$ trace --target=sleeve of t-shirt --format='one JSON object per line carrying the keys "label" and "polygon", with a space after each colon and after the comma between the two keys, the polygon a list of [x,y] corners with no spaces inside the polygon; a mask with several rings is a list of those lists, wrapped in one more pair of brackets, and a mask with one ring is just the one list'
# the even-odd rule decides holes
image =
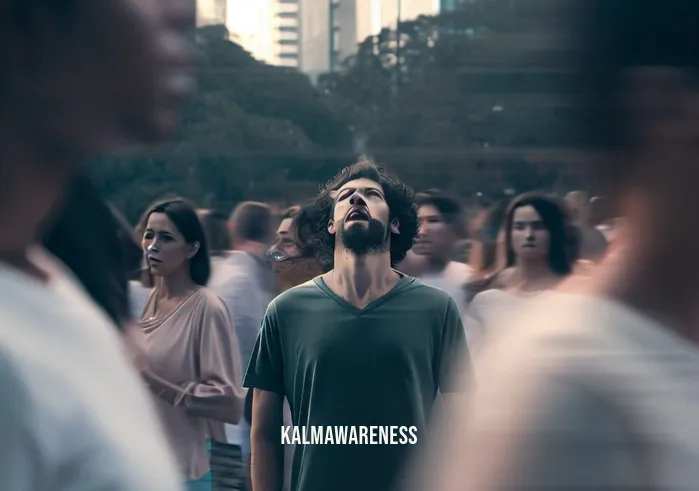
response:
{"label": "sleeve of t-shirt", "polygon": [[283,357],[281,340],[276,308],[274,301],[268,308],[263,320],[262,327],[257,337],[246,372],[243,385],[248,388],[254,388],[279,394],[284,396]]}
{"label": "sleeve of t-shirt", "polygon": [[464,328],[458,308],[454,300],[450,298],[448,303],[443,322],[441,342],[437,372],[439,378],[438,382],[440,393],[447,393],[461,392],[464,388],[459,382],[462,378],[462,371],[470,372],[472,370],[469,350],[467,344]]}

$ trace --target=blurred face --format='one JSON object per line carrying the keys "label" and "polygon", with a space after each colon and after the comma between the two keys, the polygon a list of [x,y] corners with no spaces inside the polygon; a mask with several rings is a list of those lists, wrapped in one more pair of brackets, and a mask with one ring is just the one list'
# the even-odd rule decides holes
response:
{"label": "blurred face", "polygon": [[276,274],[280,274],[287,275],[293,267],[294,259],[299,258],[302,253],[302,248],[298,243],[294,227],[292,218],[288,218],[281,221],[276,233],[276,242],[270,247],[268,255],[272,260],[272,267]]}
{"label": "blurred face", "polygon": [[527,205],[518,208],[514,211],[511,232],[512,247],[517,257],[524,260],[541,259],[548,257],[550,239],[550,235],[543,222],[540,216],[533,206]]}
{"label": "blurred face", "polygon": [[272,259],[272,267],[277,277],[278,288],[282,291],[305,282],[322,273],[320,266],[313,257],[302,257],[302,247],[299,245],[293,219],[290,218],[282,220],[278,228],[276,234],[277,239],[274,245],[270,248],[270,255]]}
{"label": "blurred face", "polygon": [[456,238],[450,225],[446,223],[443,217],[437,208],[432,205],[423,205],[418,210],[419,235],[418,239],[412,249],[416,254],[421,255],[437,257],[450,257]]}
{"label": "blurred face", "polygon": [[30,2],[31,30],[28,34],[13,24],[0,22],[0,32],[5,31],[4,40],[12,43],[12,47],[0,51],[0,71],[8,75],[9,100],[13,101],[21,122],[50,143],[79,152],[90,152],[158,142],[173,135],[179,128],[180,110],[193,85],[193,51],[186,43],[186,35],[194,27],[195,15],[194,0],[74,0],[71,7],[47,7],[54,2]]}
{"label": "blurred face", "polygon": [[183,268],[189,268],[189,260],[198,252],[198,244],[189,244],[165,213],[152,213],[148,220],[142,243],[145,256],[151,272],[155,276],[163,277],[171,275]]}
{"label": "blurred face", "polygon": [[396,220],[389,224],[389,212],[382,186],[378,183],[365,178],[350,181],[341,187],[334,195],[335,203],[333,218],[328,227],[329,232],[335,235],[341,246],[357,255],[384,252],[388,250],[390,233],[398,233],[398,224]]}
{"label": "blurred face", "polygon": [[295,231],[293,229],[293,218],[287,218],[282,220],[276,232],[276,240],[271,249],[272,251],[276,251],[289,258],[299,257],[302,252],[301,248],[297,242]]}

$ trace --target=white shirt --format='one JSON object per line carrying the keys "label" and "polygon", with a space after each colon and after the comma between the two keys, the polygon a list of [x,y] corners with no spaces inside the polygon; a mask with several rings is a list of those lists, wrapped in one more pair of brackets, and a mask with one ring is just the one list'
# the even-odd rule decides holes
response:
{"label": "white shirt", "polygon": [[463,317],[463,322],[471,355],[475,356],[489,336],[493,334],[491,330],[501,328],[509,328],[502,325],[502,319],[507,317],[522,304],[525,299],[509,292],[497,289],[483,291],[476,295],[468,306]]}
{"label": "white shirt", "polygon": [[513,328],[502,329],[482,353],[478,381],[472,400],[456,411],[463,416],[455,424],[438,457],[445,460],[430,473],[435,491],[477,490],[610,489],[651,489],[659,491],[699,489],[699,383],[699,349],[656,321],[611,300],[595,297],[551,292],[531,300],[505,322]]}
{"label": "white shirt", "polygon": [[464,286],[471,280],[473,273],[472,268],[466,264],[454,261],[448,264],[444,270],[438,273],[427,273],[419,276],[420,281],[426,284],[443,290],[453,298],[462,314],[465,306],[465,295]]}
{"label": "white shirt", "polygon": [[144,385],[130,364],[118,331],[65,270],[41,251],[35,251],[30,260],[51,276],[47,283],[42,283],[0,262],[0,416],[0,488],[4,491],[177,491],[181,489],[181,479]]}

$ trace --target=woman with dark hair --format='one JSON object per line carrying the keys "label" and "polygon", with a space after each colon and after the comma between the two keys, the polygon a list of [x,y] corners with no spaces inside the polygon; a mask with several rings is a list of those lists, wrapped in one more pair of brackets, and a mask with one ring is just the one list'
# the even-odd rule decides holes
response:
{"label": "woman with dark hair", "polygon": [[148,368],[142,372],[152,391],[190,490],[210,489],[209,440],[226,442],[224,423],[237,424],[243,411],[243,398],[241,364],[237,343],[228,311],[222,300],[206,288],[211,269],[206,236],[194,207],[182,199],[172,199],[151,207],[145,215],[145,224],[142,243],[149,271],[154,279],[154,286],[140,323],[146,338]]}
{"label": "woman with dark hair", "polygon": [[555,288],[572,273],[576,258],[575,235],[565,205],[554,198],[535,193],[526,193],[515,198],[509,205],[503,216],[502,229],[504,236],[504,264],[493,273],[480,280],[481,284],[477,284],[466,287],[473,289],[479,287],[482,291],[475,295],[469,306],[464,324],[470,339],[469,347],[473,350],[479,345],[484,334],[489,334],[487,326],[497,324],[496,319],[506,314],[525,299],[540,295]]}

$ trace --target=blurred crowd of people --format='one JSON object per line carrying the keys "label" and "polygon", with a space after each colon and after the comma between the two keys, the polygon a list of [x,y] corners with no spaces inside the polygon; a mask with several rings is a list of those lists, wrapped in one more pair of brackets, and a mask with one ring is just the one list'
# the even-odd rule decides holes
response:
{"label": "blurred crowd of people", "polygon": [[[178,131],[181,108],[194,84],[194,55],[186,40],[196,18],[192,0],[77,0],[59,5],[45,0],[0,0],[0,389],[0,479],[2,490],[196,491],[247,488],[253,491],[401,490],[649,489],[666,491],[699,488],[698,354],[694,254],[699,242],[693,222],[697,178],[699,5],[695,0],[635,0],[633,7],[610,0],[585,0],[573,17],[584,24],[580,75],[584,102],[580,130],[589,141],[591,171],[606,191],[591,199],[577,190],[562,198],[532,191],[482,210],[468,224],[459,200],[435,188],[417,192],[364,157],[340,171],[312,198],[277,215],[269,204],[245,201],[229,214],[202,208],[182,198],[159,200],[147,208],[135,229],[102,198],[82,162],[95,152],[143,150],[168,141]],[[419,445],[281,445],[281,427],[417,428]]]}

